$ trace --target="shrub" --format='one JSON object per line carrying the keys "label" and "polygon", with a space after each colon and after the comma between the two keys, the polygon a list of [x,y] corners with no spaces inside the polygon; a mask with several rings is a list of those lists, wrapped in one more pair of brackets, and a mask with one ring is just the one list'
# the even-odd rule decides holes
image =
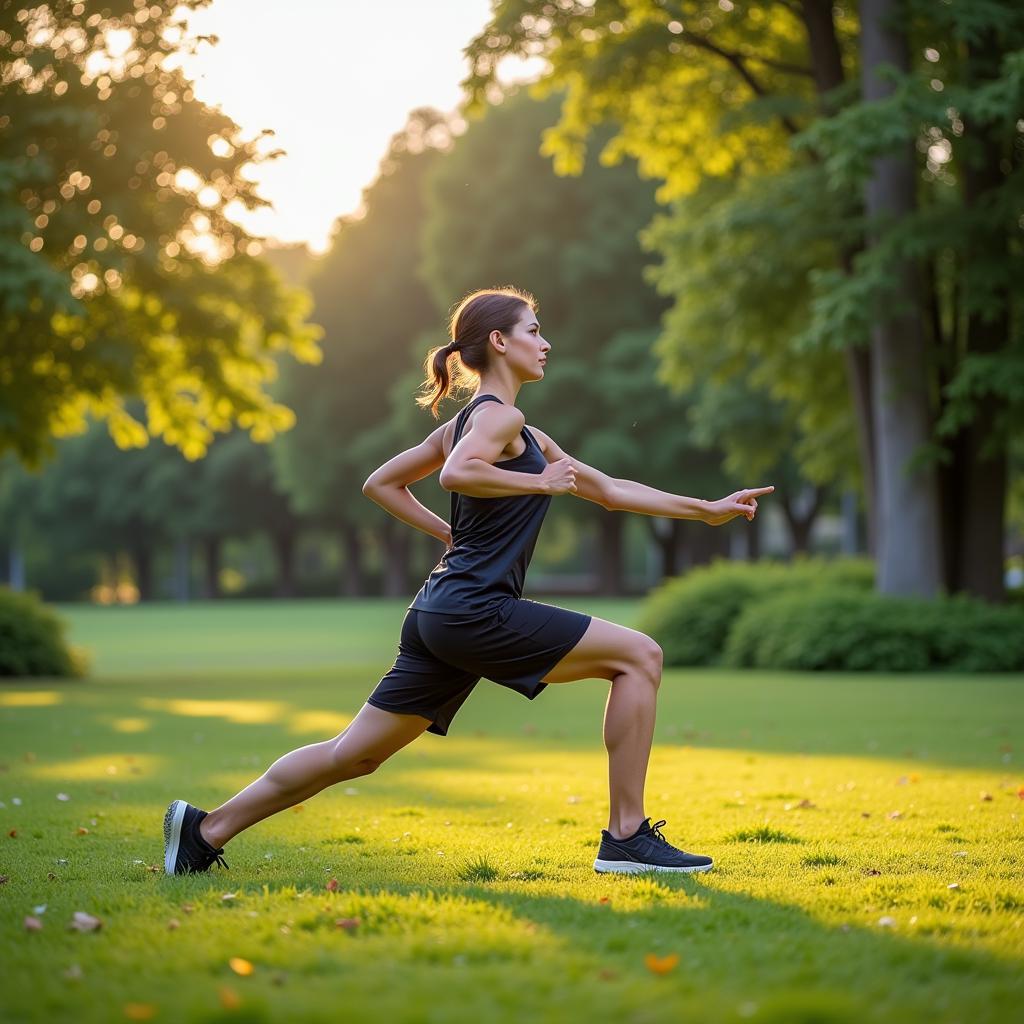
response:
{"label": "shrub", "polygon": [[79,677],[84,675],[87,667],[84,651],[67,645],[64,638],[65,624],[52,610],[43,604],[35,592],[21,593],[0,585],[0,677],[59,676]]}
{"label": "shrub", "polygon": [[735,667],[852,671],[915,671],[940,670],[970,672],[1024,670],[1024,613],[1015,608],[989,605],[964,595],[932,600],[892,597],[855,589],[821,587],[801,592],[793,591],[747,606],[730,630],[721,663]]}
{"label": "shrub", "polygon": [[871,559],[861,557],[830,560],[802,556],[789,563],[767,561],[737,562],[721,559],[669,580],[651,592],[642,609],[636,628],[651,635],[663,648],[665,666],[713,665],[718,662],[730,631],[739,614],[750,604],[793,590],[804,590],[810,586],[828,585],[868,591],[874,586],[874,565]]}

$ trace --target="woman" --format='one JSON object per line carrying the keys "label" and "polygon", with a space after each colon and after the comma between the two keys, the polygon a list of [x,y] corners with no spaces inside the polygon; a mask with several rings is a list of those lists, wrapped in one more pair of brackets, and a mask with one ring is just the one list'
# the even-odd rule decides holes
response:
{"label": "woman", "polygon": [[[513,287],[477,291],[463,299],[450,319],[451,344],[431,351],[424,365],[428,375],[417,403],[433,413],[453,386],[476,385],[474,400],[417,446],[394,457],[368,477],[362,492],[401,520],[444,541],[449,547],[406,611],[396,660],[348,727],[335,738],[300,748],[279,758],[261,777],[209,814],[181,800],[172,801],[165,816],[165,870],[172,875],[206,870],[216,861],[224,866],[223,845],[242,830],[339,782],[366,775],[427,730],[444,736],[456,712],[482,676],[533,699],[549,684],[596,678],[611,681],[603,728],[609,763],[610,814],[594,864],[596,871],[627,873],[642,871],[701,872],[711,869],[712,859],[675,848],[645,814],[643,794],[655,720],[655,704],[662,671],[662,648],[643,633],[575,611],[521,599],[524,576],[552,495],[571,493],[611,509],[723,524],[739,515],[754,519],[758,495],[771,493],[773,486],[740,491],[714,502],[663,492],[629,480],[613,479],[569,456],[543,430],[528,427],[514,402],[523,383],[542,380],[550,344],[541,336],[534,297]],[[450,526],[416,500],[407,486],[440,469],[440,484],[452,493]]]}

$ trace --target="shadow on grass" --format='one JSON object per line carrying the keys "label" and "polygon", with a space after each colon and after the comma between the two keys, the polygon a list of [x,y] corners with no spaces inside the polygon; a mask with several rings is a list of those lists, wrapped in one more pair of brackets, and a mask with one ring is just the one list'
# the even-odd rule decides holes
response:
{"label": "shadow on grass", "polygon": [[[578,960],[565,984],[595,986],[603,992],[607,1018],[634,1010],[638,990],[650,993],[666,1012],[679,1000],[706,1008],[705,1019],[770,1021],[784,1024],[857,1024],[869,1020],[908,1021],[972,1020],[976,1023],[1012,1019],[1024,994],[1024,976],[1019,965],[978,950],[938,945],[926,936],[914,937],[885,928],[823,923],[802,907],[717,889],[699,877],[662,875],[603,878],[606,903],[540,894],[506,892],[495,887],[518,876],[502,874],[492,884],[360,885],[352,898],[382,900],[395,913],[403,899],[425,895],[482,903],[518,920],[529,932],[540,928],[558,941],[558,949],[571,949]],[[443,950],[424,951],[393,940],[389,924],[370,920],[359,926],[359,940],[392,942],[389,953],[399,974],[424,954],[444,968]],[[305,922],[304,929],[335,935],[334,911]],[[679,962],[657,978],[644,961],[650,953],[658,966],[675,954]],[[526,1010],[541,998],[525,984],[517,1010]],[[671,1016],[651,1010],[635,1019],[662,1020]],[[531,972],[531,965],[509,964],[509,970]],[[343,907],[350,894],[340,890],[336,895]],[[439,1013],[444,1006],[435,992],[433,1006]],[[579,973],[579,956],[584,960],[583,977]],[[448,955],[456,964],[465,957]],[[279,888],[267,885],[268,895]]]}

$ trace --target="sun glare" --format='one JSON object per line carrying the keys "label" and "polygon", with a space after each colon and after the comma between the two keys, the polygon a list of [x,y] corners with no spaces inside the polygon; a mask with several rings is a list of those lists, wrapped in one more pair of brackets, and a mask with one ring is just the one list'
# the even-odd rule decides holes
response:
{"label": "sun glare", "polygon": [[[217,45],[200,44],[196,55],[180,60],[202,100],[225,110],[250,138],[269,128],[265,149],[283,148],[287,155],[254,167],[250,176],[273,207],[252,211],[233,210],[239,222],[252,232],[289,242],[304,241],[316,252],[324,251],[335,218],[360,208],[362,189],[372,181],[392,135],[401,129],[410,110],[425,105],[452,112],[460,102],[459,81],[467,74],[463,49],[489,17],[490,0],[451,0],[443,5],[422,4],[419,0],[395,0],[374,4],[347,2],[325,4],[316,0],[291,0],[283,17],[281,5],[265,0],[213,0],[209,7],[194,12],[189,22],[190,35],[217,35]],[[208,142],[216,155],[228,155],[230,142],[215,137]],[[522,62],[519,78],[536,74],[537,60]],[[515,69],[503,67],[503,79],[515,74]]]}

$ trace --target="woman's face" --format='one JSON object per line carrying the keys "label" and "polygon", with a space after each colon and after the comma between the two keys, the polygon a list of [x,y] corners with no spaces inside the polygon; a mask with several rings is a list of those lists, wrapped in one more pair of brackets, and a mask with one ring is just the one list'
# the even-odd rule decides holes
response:
{"label": "woman's face", "polygon": [[537,317],[529,307],[524,307],[524,311],[510,333],[500,335],[506,342],[506,358],[511,361],[522,380],[538,380],[543,378],[547,353],[552,347],[541,335]]}

